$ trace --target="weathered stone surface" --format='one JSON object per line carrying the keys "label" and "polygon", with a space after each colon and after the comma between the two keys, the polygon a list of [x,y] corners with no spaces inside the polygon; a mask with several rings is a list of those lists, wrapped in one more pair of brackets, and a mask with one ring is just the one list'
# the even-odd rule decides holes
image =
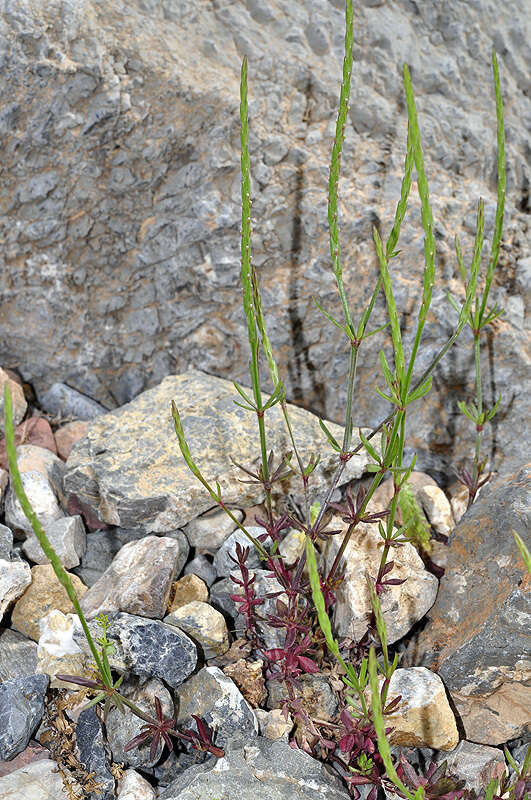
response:
{"label": "weathered stone surface", "polygon": [[[30,417],[15,428],[14,435],[15,445],[25,444],[29,444],[50,450],[53,453],[57,455],[57,449],[53,433],[50,424],[46,419],[37,417]],[[8,460],[5,439],[0,441],[0,467],[8,470]]]}
{"label": "weathered stone surface", "polygon": [[94,774],[94,780],[101,785],[101,793],[97,793],[100,798],[103,794],[104,800],[114,798],[114,779],[107,762],[101,724],[95,710],[91,708],[81,712],[77,720],[75,729],[76,743],[80,762],[84,764],[87,772]]}
{"label": "weathered stone surface", "polygon": [[88,421],[77,420],[66,424],[57,429],[54,434],[58,454],[63,460],[67,460],[74,445],[85,436],[88,429]]}
{"label": "weathered stone surface", "polygon": [[34,740],[30,740],[28,746],[16,756],[9,760],[0,761],[0,777],[3,777],[33,762],[44,759],[50,759],[50,752]]}
{"label": "weathered stone surface", "polygon": [[111,565],[92,587],[86,593],[81,602],[83,611],[89,620],[102,613],[110,613],[118,611],[154,618],[162,618],[166,612],[170,590],[174,576],[179,546],[175,540],[167,537],[146,536],[145,538],[124,545],[114,559]]}
{"label": "weathered stone surface", "polygon": [[259,723],[260,734],[268,739],[273,740],[283,739],[284,741],[288,741],[288,736],[293,727],[293,722],[290,717],[286,719],[281,709],[274,709],[267,712],[262,709],[255,709],[255,715]]}
{"label": "weathered stone surface", "polygon": [[55,761],[48,759],[42,759],[28,764],[5,776],[0,778],[0,800],[19,800],[23,797],[33,800],[50,800],[50,798],[61,798],[63,794],[63,782]]}
{"label": "weathered stone surface", "polygon": [[217,577],[217,573],[214,566],[205,555],[201,554],[202,555],[195,556],[186,566],[184,570],[184,575],[195,575],[202,579],[209,588],[213,584]]}
{"label": "weathered stone surface", "polygon": [[[177,404],[189,446],[198,467],[209,481],[220,481],[224,503],[249,506],[262,500],[261,487],[240,482],[241,472],[232,460],[252,467],[260,450],[256,421],[233,401],[239,397],[231,382],[193,371],[179,376],[170,376],[123,407],[92,421],[86,437],[74,447],[68,460],[64,483],[66,494],[91,508],[105,523],[143,529],[147,532],[162,532],[184,524],[212,506],[211,496],[189,470],[180,452],[171,414],[171,401]],[[324,488],[336,465],[336,459],[330,454],[316,416],[292,405],[289,411],[297,445],[305,462],[312,452],[321,451],[324,456],[313,475],[312,485],[317,492]],[[268,415],[268,446],[278,455],[291,449],[281,411],[276,405]],[[359,454],[349,460],[343,478],[345,482],[362,475],[368,462],[365,455]],[[285,481],[285,491],[295,491],[299,483],[292,479]],[[339,438],[343,435],[340,426],[331,425],[332,433]]]}
{"label": "weathered stone surface", "polygon": [[17,631],[6,629],[0,637],[0,680],[5,681],[24,675],[34,674],[38,671],[37,666],[37,644]]}
{"label": "weathered stone surface", "polygon": [[436,762],[447,761],[447,774],[455,775],[458,779],[466,781],[464,788],[478,792],[486,787],[492,779],[500,780],[506,774],[506,766],[503,751],[499,749],[462,740],[452,752],[440,754],[436,757]]}
{"label": "weathered stone surface", "polygon": [[[64,463],[49,450],[31,445],[18,445],[17,450],[17,463],[24,488],[33,508],[44,528],[49,523],[65,515],[57,498],[61,496],[63,475],[65,468]],[[14,530],[19,529],[28,534],[32,533],[31,525],[23,512],[10,482],[5,501],[5,522]]]}
{"label": "weathered stone surface", "polygon": [[195,724],[192,719],[193,713],[205,720],[216,732],[215,741],[216,745],[223,748],[229,743],[238,739],[247,741],[257,735],[258,727],[253,711],[232,680],[216,667],[205,667],[192,676],[179,687],[176,693],[178,710],[177,724],[187,727]]}
{"label": "weathered stone surface", "polygon": [[[128,711],[124,714],[114,707],[109,713],[106,726],[107,735],[114,761],[118,763],[122,762],[136,768],[149,768],[159,761],[164,747],[164,741],[160,740],[155,757],[150,758],[150,751],[151,741],[127,751],[123,750],[128,742],[140,733],[143,721]],[[151,679],[139,687],[129,682],[123,684],[123,694],[134,702],[145,713],[157,719],[155,705],[155,695],[160,700],[164,717],[169,719],[175,715],[174,704],[170,694],[160,680]]]}
{"label": "weathered stone surface", "polygon": [[[216,508],[191,521],[185,526],[184,531],[191,546],[197,549],[206,549],[214,552],[218,550],[228,536],[234,531],[236,527],[234,523],[224,510]],[[232,513],[240,523],[243,518],[243,512],[239,509],[233,509]]]}
{"label": "weathered stone surface", "polygon": [[27,746],[32,735],[37,728],[42,718],[44,711],[44,698],[48,684],[48,677],[43,674],[22,676],[3,682],[0,686],[0,758],[8,759],[21,752]]}
{"label": "weathered stone surface", "polygon": [[118,787],[118,792],[117,796],[118,800],[155,800],[155,791],[151,785],[138,773],[134,769],[130,768],[123,773],[123,777],[119,780]]}
{"label": "weathered stone surface", "polygon": [[[215,554],[213,563],[219,578],[228,577],[232,571],[239,572],[237,564],[232,559],[236,559],[236,545],[240,544],[242,548],[249,548],[249,554],[245,564],[250,569],[254,569],[260,566],[260,558],[258,553],[252,542],[248,538],[241,530],[237,529],[225,540]],[[255,526],[250,526],[246,528],[252,537],[256,538],[266,532],[263,528]]]}
{"label": "weathered stone surface", "polygon": [[[302,674],[299,679],[301,689],[300,692],[304,708],[309,715],[328,720],[333,719],[338,709],[337,699],[326,677],[318,674]],[[282,681],[270,680],[266,684],[268,692],[267,708],[271,710],[275,708],[279,709],[288,698],[287,689]]]}
{"label": "weathered stone surface", "polygon": [[38,656],[37,671],[49,675],[51,688],[72,688],[72,684],[55,678],[56,674],[78,675],[90,678],[91,673],[90,665],[93,661],[93,657],[89,657],[87,653],[82,651],[74,639],[74,631],[81,631],[81,624],[76,614],[65,614],[54,608],[40,622],[40,637],[38,643],[37,658]]}
{"label": "weathered stone surface", "polygon": [[[191,364],[214,373],[246,380],[248,359],[239,285],[239,188],[238,85],[242,55],[249,56],[253,179],[254,256],[264,288],[264,308],[290,399],[316,408],[325,418],[340,419],[344,408],[347,365],[343,334],[324,320],[310,299],[318,297],[330,309],[339,307],[331,276],[326,211],[326,181],[342,66],[344,11],[340,3],[251,2],[213,8],[209,0],[170,4],[134,1],[125,18],[118,1],[86,0],[81,14],[55,0],[18,0],[15,11],[7,4],[1,31],[5,44],[3,250],[2,289],[5,307],[0,331],[6,363],[19,362],[40,397],[53,381],[62,380],[109,406],[129,401],[138,391]],[[464,20],[459,5],[426,0],[421,5],[370,2],[356,7],[357,51],[341,181],[344,280],[360,310],[373,285],[374,261],[371,232],[375,220],[389,231],[400,189],[406,143],[406,118],[401,68],[406,60],[412,67],[436,226],[438,283],[419,371],[447,337],[450,313],[443,289],[459,284],[452,237],[458,233],[466,254],[471,251],[477,197],[486,198],[487,240],[492,232],[495,197],[495,116],[490,56],[493,43],[499,55],[508,131],[508,179],[504,243],[492,301],[521,308],[500,324],[496,338],[493,383],[511,387],[506,423],[496,433],[498,453],[520,457],[521,446],[513,432],[530,415],[525,382],[528,336],[521,311],[528,255],[524,245],[528,221],[528,43],[519,20],[526,19],[527,0],[502,6],[475,1]],[[455,416],[456,393],[464,398],[474,382],[472,348],[442,363],[435,392],[411,408],[412,444],[425,464],[441,470],[471,442],[468,422]],[[424,254],[418,199],[413,191],[399,246],[401,263],[392,276],[408,339],[416,314]],[[385,417],[386,403],[373,394],[375,346],[359,350],[357,412],[365,425]],[[378,298],[373,324],[383,322],[383,300]],[[159,48],[161,25],[167,36],[167,47]]]}
{"label": "weathered stone surface", "polygon": [[228,578],[223,579],[215,582],[210,589],[210,601],[212,605],[234,620],[238,615],[236,604],[230,597],[231,594],[238,594],[239,587]]}
{"label": "weathered stone surface", "polygon": [[[264,599],[263,603],[256,608],[261,617],[267,617],[267,614],[277,614],[277,609],[277,597],[266,597],[265,594],[280,592],[278,599],[285,603],[287,598],[279,581],[273,576],[269,570],[259,569],[254,569],[250,572],[256,577],[253,586],[257,598]],[[285,629],[272,627],[267,621],[257,620],[256,628],[267,648],[282,647],[284,643],[286,634]],[[245,625],[245,616],[237,612],[236,621],[236,631],[244,630]],[[234,583],[231,593],[241,595],[241,587]],[[241,580],[239,570],[235,568],[233,575]]]}
{"label": "weathered stone surface", "polygon": [[408,654],[407,663],[422,664],[439,673],[451,695],[468,739],[482,744],[497,745],[524,734],[531,729],[531,667],[529,660],[531,645],[531,583],[513,539],[514,529],[528,545],[531,526],[531,468],[527,466],[489,487],[467,512],[450,537],[447,570],[442,579],[437,600],[429,614],[429,622]]}
{"label": "weathered stone surface", "polygon": [[438,487],[427,485],[422,487],[417,491],[416,495],[432,527],[436,532],[445,536],[449,536],[455,525],[450,502],[443,491]]}
{"label": "weathered stone surface", "polygon": [[[11,561],[11,554],[13,546],[13,534],[10,528],[4,525],[0,525],[0,559],[7,561]],[[1,504],[1,498],[0,501]]]}
{"label": "weathered stone surface", "polygon": [[223,672],[231,678],[242,694],[245,699],[254,710],[263,705],[267,697],[263,672],[264,665],[262,661],[255,661],[251,662],[242,658],[223,667]]}
{"label": "weathered stone surface", "polygon": [[174,583],[171,588],[168,606],[168,613],[171,613],[181,607],[194,600],[203,602],[207,602],[209,597],[209,592],[205,583],[197,575],[192,574],[184,576]]}
{"label": "weathered stone surface", "polygon": [[[46,535],[62,563],[68,570],[79,565],[86,550],[86,535],[82,517],[77,515],[57,519],[49,524],[46,528]],[[49,563],[34,533],[28,535],[22,547],[23,551],[30,560],[38,564],[45,564]]]}
{"label": "weathered stone surface", "polygon": [[221,613],[205,602],[194,600],[172,612],[163,619],[165,623],[174,625],[184,631],[197,645],[205,661],[221,655],[229,649],[229,636],[225,619]]}
{"label": "weathered stone surface", "polygon": [[22,386],[11,378],[4,370],[0,368],[0,434],[4,435],[4,394],[6,382],[10,389],[13,415],[13,427],[17,427],[26,413],[27,405]]}
{"label": "weathered stone surface", "polygon": [[86,421],[105,413],[107,409],[90,398],[69,386],[56,381],[44,394],[39,397],[41,405],[47,412],[61,419],[72,417]]}
{"label": "weathered stone surface", "polygon": [[389,735],[389,743],[395,746],[429,748],[446,751],[452,750],[458,745],[459,737],[455,717],[448,702],[443,682],[438,675],[422,667],[414,667],[406,669],[396,669],[390,680],[387,702],[391,702],[397,695],[402,696],[397,709],[386,717],[386,724],[395,728]]}
{"label": "weathered stone surface", "polygon": [[[79,567],[74,570],[87,586],[92,587],[111,565],[114,558],[123,546],[133,541],[145,538],[145,532],[141,530],[134,530],[115,527],[90,533],[87,537],[87,549]],[[187,559],[189,547],[186,537],[179,529],[164,534],[165,538],[172,538],[178,546],[175,575],[179,575]]]}
{"label": "weathered stone surface", "polygon": [[[160,621],[123,613],[113,616],[106,636],[114,642],[114,652],[109,655],[109,662],[112,668],[121,671],[130,670],[141,678],[157,677],[173,688],[179,686],[193,671],[197,662],[196,646],[187,635],[174,626],[167,625]],[[82,632],[75,630],[74,635],[75,641],[86,653],[90,652],[85,638]],[[93,637],[99,635],[100,629],[93,619],[89,624]]]}
{"label": "weathered stone surface", "polygon": [[[40,635],[40,621],[51,609],[57,609],[65,613],[75,611],[68,597],[64,588],[59,582],[51,565],[38,565],[31,569],[31,584],[15,604],[12,614],[12,626],[17,630],[38,642]],[[79,599],[87,591],[87,587],[74,575],[70,574],[70,578]]]}
{"label": "weathered stone surface", "polygon": [[[337,600],[334,615],[335,624],[339,635],[351,637],[357,641],[364,635],[371,610],[370,596],[365,573],[376,576],[381,558],[380,536],[377,523],[360,523],[354,531],[341,560],[340,569],[345,571],[344,580],[336,592]],[[403,584],[389,586],[380,599],[387,630],[388,643],[393,643],[406,634],[416,622],[422,618],[434,603],[439,583],[435,576],[425,570],[424,565],[415,548],[407,542],[402,547],[394,549],[391,557],[395,565],[389,577],[407,580]],[[323,550],[328,570],[330,569],[341,544],[342,534],[327,538]],[[334,517],[330,523],[330,530],[344,529],[345,525],[340,518]]]}
{"label": "weathered stone surface", "polygon": [[8,607],[22,595],[31,582],[31,571],[29,566],[26,562],[20,561],[7,561],[0,558],[0,620],[2,619]]}
{"label": "weathered stone surface", "polygon": [[4,497],[9,481],[9,474],[7,470],[0,468],[0,508],[3,508],[4,501]]}
{"label": "weathered stone surface", "polygon": [[217,761],[212,759],[203,764],[191,767],[162,792],[159,800],[195,800],[199,798],[238,798],[242,800],[293,800],[294,796],[305,800],[347,800],[348,792],[342,788],[340,781],[329,773],[321,763],[300,750],[294,750],[284,741],[273,741],[257,736],[251,742],[241,741],[228,743],[225,757]]}

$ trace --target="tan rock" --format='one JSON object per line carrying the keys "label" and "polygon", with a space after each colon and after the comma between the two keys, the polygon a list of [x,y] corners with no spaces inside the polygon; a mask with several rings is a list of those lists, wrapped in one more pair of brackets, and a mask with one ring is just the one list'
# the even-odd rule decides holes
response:
{"label": "tan rock", "polygon": [[439,676],[424,667],[413,667],[406,669],[396,669],[391,678],[387,699],[388,704],[400,694],[401,698],[396,711],[385,716],[386,725],[394,728],[389,737],[390,744],[405,747],[427,747],[439,750],[452,750],[458,745],[459,737],[455,717],[448,702],[444,685]]}
{"label": "tan rock", "polygon": [[239,660],[224,667],[223,672],[231,678],[251,707],[255,709],[263,704],[267,697],[267,693],[263,673],[263,662],[259,661],[250,662],[244,659]]}
{"label": "tan rock", "polygon": [[80,603],[87,619],[92,619],[101,613],[109,613],[121,611],[140,616],[161,619],[166,612],[170,590],[175,572],[179,549],[179,542],[169,537],[146,536],[144,538],[127,543],[119,551],[108,568],[86,593]]}
{"label": "tan rock", "polygon": [[223,615],[207,603],[197,601],[193,601],[179,608],[164,618],[165,623],[174,625],[182,630],[202,648],[205,660],[225,653],[229,648],[229,638],[227,626]]}
{"label": "tan rock", "polygon": [[86,435],[89,425],[88,421],[79,420],[65,424],[55,431],[55,439],[58,455],[65,461],[67,461],[73,446]]}
{"label": "tan rock", "polygon": [[450,502],[443,491],[439,487],[428,484],[419,488],[416,493],[416,497],[424,510],[431,525],[436,532],[448,537],[455,526]]}
{"label": "tan rock", "polygon": [[261,734],[270,740],[286,739],[293,726],[293,721],[290,716],[286,721],[282,709],[274,709],[270,711],[266,711],[262,709],[255,709],[255,714],[258,720]]}
{"label": "tan rock", "polygon": [[[40,635],[40,620],[54,608],[66,613],[75,612],[64,588],[59,582],[51,565],[37,565],[31,569],[32,582],[14,606],[12,614],[12,626],[25,635],[38,642]],[[76,575],[70,574],[70,579],[79,598],[83,596],[88,589]]]}
{"label": "tan rock", "polygon": [[207,602],[209,597],[208,588],[202,579],[194,574],[188,574],[173,583],[170,593],[170,600],[168,606],[168,613],[172,612],[192,601],[196,601]]}
{"label": "tan rock", "polygon": [[118,783],[118,792],[117,796],[118,800],[155,800],[155,791],[145,778],[144,778],[132,768],[126,770]]}
{"label": "tan rock", "polygon": [[11,396],[13,415],[13,427],[16,427],[21,421],[26,413],[27,405],[25,398],[23,389],[21,385],[10,377],[4,370],[0,368],[0,433],[4,435],[4,399],[5,383],[9,385]]}
{"label": "tan rock", "polygon": [[9,481],[9,474],[7,470],[0,468],[0,505],[2,504],[5,492],[7,488]]}
{"label": "tan rock", "polygon": [[[366,574],[376,577],[381,557],[381,540],[376,523],[368,524],[361,523],[354,531],[341,560],[340,569],[345,571],[344,580],[336,592],[337,600],[334,617],[336,628],[340,636],[347,636],[359,640],[366,631],[368,616],[371,612],[370,593],[367,585]],[[438,584],[437,578],[425,570],[423,563],[414,546],[406,542],[402,547],[394,549],[388,560],[394,560],[394,569],[388,576],[392,578],[406,579],[403,584],[389,586],[380,598],[389,643],[396,641],[406,634],[416,622],[422,618],[434,603],[437,594]],[[323,548],[327,569],[330,569],[341,544],[342,533],[328,538]],[[345,529],[345,523],[337,516],[330,521],[330,529]]]}

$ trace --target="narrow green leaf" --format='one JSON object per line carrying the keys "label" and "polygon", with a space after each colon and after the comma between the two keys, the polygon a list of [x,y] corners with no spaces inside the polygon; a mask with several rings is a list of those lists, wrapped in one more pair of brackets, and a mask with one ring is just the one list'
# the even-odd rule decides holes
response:
{"label": "narrow green leaf", "polygon": [[319,419],[319,424],[321,428],[325,434],[327,438],[329,443],[334,450],[341,453],[341,448],[339,444],[335,438],[331,433],[323,421],[323,420]]}
{"label": "narrow green leaf", "polygon": [[386,299],[387,307],[391,328],[394,353],[395,366],[397,374],[401,384],[405,377],[405,363],[399,319],[393,293],[387,260],[383,250],[382,242],[376,227],[373,227],[373,237],[380,266],[383,286]]}
{"label": "narrow green leaf", "polygon": [[362,443],[366,450],[376,463],[380,464],[380,456],[375,448],[363,433],[360,427],[358,430],[359,437]]}
{"label": "narrow green leaf", "polygon": [[524,542],[517,532],[513,530],[513,536],[516,544],[526,567],[531,576],[531,554],[526,546]]}
{"label": "narrow green leaf", "polygon": [[352,333],[346,325],[342,324],[338,321],[330,314],[326,311],[320,303],[313,297],[314,302],[317,307],[321,312],[330,322],[344,333],[346,334],[348,338],[352,341],[354,337]]}
{"label": "narrow green leaf", "polygon": [[426,382],[421,386],[411,392],[407,397],[405,405],[408,405],[413,402],[425,396],[431,390],[432,384],[432,377],[430,376]]}

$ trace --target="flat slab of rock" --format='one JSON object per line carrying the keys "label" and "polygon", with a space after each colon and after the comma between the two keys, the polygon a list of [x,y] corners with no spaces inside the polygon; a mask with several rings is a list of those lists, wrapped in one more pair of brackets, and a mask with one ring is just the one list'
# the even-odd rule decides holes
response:
{"label": "flat slab of rock", "polygon": [[98,580],[86,593],[81,601],[81,607],[87,618],[91,619],[102,613],[111,613],[119,611],[154,618],[162,618],[166,613],[170,591],[175,573],[179,549],[178,541],[168,537],[147,536],[139,540],[131,542],[123,546],[109,567]]}
{"label": "flat slab of rock", "polygon": [[26,748],[32,735],[41,721],[44,711],[44,699],[48,684],[48,676],[39,674],[22,676],[3,682],[0,686],[0,759],[9,759],[19,753]]}
{"label": "flat slab of rock", "polygon": [[8,775],[0,778],[0,800],[20,800],[20,798],[31,798],[31,800],[50,800],[50,798],[60,798],[64,797],[63,786],[63,781],[58,771],[56,762],[49,759],[42,759],[26,765]]}
{"label": "flat slab of rock", "polygon": [[[340,563],[340,570],[344,570],[344,580],[337,590],[337,603],[335,607],[334,619],[339,635],[359,640],[365,633],[371,608],[370,595],[366,580],[366,573],[376,577],[381,557],[381,540],[376,523],[360,523],[353,532]],[[389,578],[407,579],[402,584],[389,586],[380,598],[381,605],[387,628],[387,639],[390,644],[404,636],[418,620],[422,618],[434,603],[438,588],[438,579],[426,570],[422,561],[413,545],[406,543],[401,547],[393,550],[388,560],[393,560],[395,564]],[[341,545],[342,533],[328,538],[322,550],[329,570]],[[345,525],[340,518],[334,517],[328,526],[330,530],[345,529]]]}
{"label": "flat slab of rock", "polygon": [[[242,472],[232,463],[231,458],[245,466],[252,466],[260,451],[256,419],[234,403],[239,397],[230,381],[192,371],[178,376],[168,376],[156,387],[144,392],[126,405],[91,422],[86,437],[75,445],[68,460],[64,486],[70,498],[89,507],[104,523],[134,528],[142,528],[147,532],[163,532],[183,525],[212,507],[212,498],[189,470],[180,452],[171,413],[172,399],[177,405],[191,453],[199,468],[209,481],[221,483],[224,502],[242,507],[255,505],[263,500],[260,487],[241,483]],[[317,493],[324,488],[336,465],[320,427],[318,417],[298,407],[289,406],[296,443],[306,464],[311,453],[320,452],[324,455],[312,478],[312,485]],[[268,449],[273,449],[277,458],[291,449],[280,409],[276,405],[267,415]],[[345,483],[362,475],[368,462],[365,454],[361,453],[349,460],[343,478]],[[330,423],[331,432],[339,439],[344,434],[341,426]],[[299,485],[295,478],[286,482],[285,491],[296,491]]]}
{"label": "flat slab of rock", "polygon": [[196,800],[200,798],[237,798],[241,800],[299,800],[348,800],[349,795],[338,779],[331,775],[321,763],[300,750],[293,750],[286,742],[269,740],[262,737],[254,737],[252,742],[244,743],[239,742],[227,747],[225,758],[217,760],[211,759],[204,764],[190,767],[160,794],[160,800]]}
{"label": "flat slab of rock", "polygon": [[531,581],[513,539],[514,529],[530,548],[531,512],[531,464],[487,488],[455,528],[449,542],[447,571],[442,578],[436,602],[428,614],[430,622],[408,653],[406,663],[421,664],[439,673],[451,695],[468,740],[495,746],[525,734],[531,722],[531,669],[528,662],[531,649]]}

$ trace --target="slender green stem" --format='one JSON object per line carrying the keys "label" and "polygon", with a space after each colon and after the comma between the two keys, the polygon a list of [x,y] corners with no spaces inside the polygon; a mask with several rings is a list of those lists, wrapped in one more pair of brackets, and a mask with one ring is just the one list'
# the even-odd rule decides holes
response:
{"label": "slender green stem", "polygon": [[[482,387],[481,376],[480,343],[480,333],[478,330],[474,335],[475,374],[476,376],[476,401],[479,418],[481,416],[483,409]],[[475,465],[476,481],[479,476],[481,450],[482,432],[483,425],[480,430],[476,424],[475,460]]]}
{"label": "slender green stem", "polygon": [[350,448],[353,424],[352,416],[356,374],[357,362],[360,341],[351,343],[349,367],[349,374],[347,386],[347,396],[345,416],[345,425],[342,452],[346,455]]}

